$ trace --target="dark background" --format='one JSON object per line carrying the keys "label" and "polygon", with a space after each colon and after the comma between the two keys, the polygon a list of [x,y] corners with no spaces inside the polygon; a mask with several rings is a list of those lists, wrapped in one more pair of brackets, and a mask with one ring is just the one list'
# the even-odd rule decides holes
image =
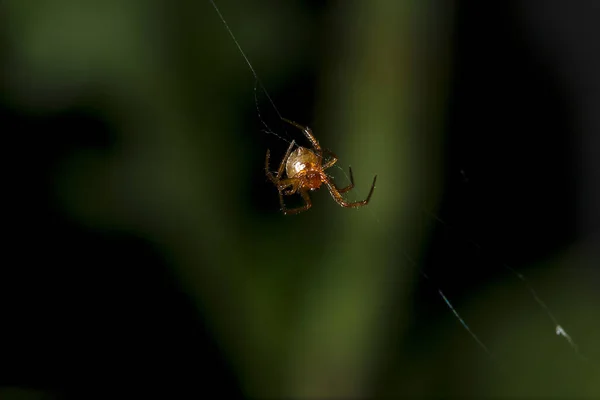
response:
{"label": "dark background", "polygon": [[[273,107],[253,77],[209,2],[45,3],[34,9],[17,1],[0,5],[0,130],[3,134],[2,174],[4,239],[0,285],[0,394],[30,398],[132,394],[251,396],[372,396],[431,395],[462,396],[557,395],[571,398],[597,396],[600,352],[598,245],[600,226],[599,164],[600,88],[599,7],[593,2],[388,2],[262,2],[218,4],[277,107]],[[366,195],[373,173],[379,180],[369,209],[339,209],[323,189],[313,195],[313,210],[291,218],[280,215],[276,190],[264,177],[264,153],[270,147],[274,170],[291,139],[304,143],[301,133],[278,122],[278,114],[311,126],[320,142],[340,155],[339,166],[353,165],[359,197]],[[532,287],[577,344],[577,350],[555,332],[555,324],[531,294]],[[437,290],[441,290],[493,355],[481,348],[449,310]],[[264,133],[263,121],[282,137]],[[338,180],[348,179],[339,169],[332,170]],[[523,282],[509,268],[525,275]]]}

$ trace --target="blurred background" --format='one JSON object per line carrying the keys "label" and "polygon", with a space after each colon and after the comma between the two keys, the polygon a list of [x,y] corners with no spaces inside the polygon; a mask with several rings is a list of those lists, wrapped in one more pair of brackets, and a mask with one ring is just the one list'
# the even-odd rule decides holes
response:
{"label": "blurred background", "polygon": [[[263,92],[209,1],[26,0],[0,2],[0,129],[2,136],[3,257],[0,272],[0,398],[48,398],[161,394],[166,397],[218,394],[223,397],[353,398],[423,396],[600,397],[600,250],[600,24],[600,9],[594,1],[557,2],[391,1],[223,0],[216,2],[274,103]],[[352,165],[356,186],[348,198],[363,200],[376,173],[379,180],[369,207],[341,209],[324,189],[311,194],[314,208],[296,216],[281,215],[276,189],[264,176],[264,154],[270,148],[274,170],[291,140],[309,146],[301,132],[279,122],[279,114],[312,128],[320,143],[339,155],[338,167],[329,170],[340,187],[348,182],[347,167]],[[440,296],[441,289],[484,346],[466,331]],[[556,334],[557,322],[576,344]],[[287,205],[301,205],[301,199],[291,196]]]}

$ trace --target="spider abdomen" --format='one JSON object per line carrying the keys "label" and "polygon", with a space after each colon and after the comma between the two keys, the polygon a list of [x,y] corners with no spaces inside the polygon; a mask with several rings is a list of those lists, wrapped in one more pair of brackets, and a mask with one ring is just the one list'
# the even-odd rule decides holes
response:
{"label": "spider abdomen", "polygon": [[287,160],[286,165],[286,173],[288,178],[292,178],[296,177],[301,174],[307,173],[308,171],[315,170],[318,163],[318,159],[316,155],[310,150],[303,147],[299,147],[290,154]]}
{"label": "spider abdomen", "polygon": [[302,179],[303,184],[307,189],[314,190],[320,187],[322,182],[321,180],[319,160],[316,154],[312,151],[303,147],[299,147],[290,154],[286,163],[286,173],[289,178],[297,178]]}

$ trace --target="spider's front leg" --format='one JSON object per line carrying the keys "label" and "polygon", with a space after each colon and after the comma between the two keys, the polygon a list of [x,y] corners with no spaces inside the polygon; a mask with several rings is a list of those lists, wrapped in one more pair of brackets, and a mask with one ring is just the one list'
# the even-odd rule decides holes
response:
{"label": "spider's front leg", "polygon": [[265,162],[265,169],[266,175],[275,185],[279,185],[283,172],[285,165],[285,163],[289,156],[294,145],[295,145],[295,141],[292,141],[285,154],[281,162],[276,176],[270,170],[270,162],[269,164],[270,156],[270,151],[268,148],[267,150]]}
{"label": "spider's front leg", "polygon": [[336,154],[335,154],[331,151],[327,149],[324,149],[324,153],[325,153],[329,156],[329,160],[324,164],[323,163],[322,169],[325,170],[333,166],[338,160],[338,158]]}
{"label": "spider's front leg", "polygon": [[313,147],[314,148],[317,155],[321,160],[322,157],[322,150],[317,139],[315,137],[312,131],[309,127],[305,127],[293,121],[289,120],[285,118],[280,118],[284,121],[294,126],[303,132],[305,136],[310,142]]}

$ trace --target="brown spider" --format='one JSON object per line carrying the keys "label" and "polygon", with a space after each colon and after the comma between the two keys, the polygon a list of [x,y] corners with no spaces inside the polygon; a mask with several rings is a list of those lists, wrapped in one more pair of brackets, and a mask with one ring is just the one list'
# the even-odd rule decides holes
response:
{"label": "brown spider", "polygon": [[[365,200],[356,202],[348,202],[340,195],[354,188],[354,181],[351,167],[349,167],[350,175],[350,184],[343,188],[338,188],[324,171],[334,165],[337,160],[337,156],[329,150],[325,149],[330,159],[323,165],[323,151],[309,128],[301,126],[295,122],[282,118],[286,122],[300,129],[311,143],[313,150],[303,147],[298,147],[295,151],[291,152],[295,142],[290,144],[276,174],[271,172],[269,166],[270,151],[267,149],[265,165],[266,175],[278,189],[282,213],[286,215],[295,214],[308,210],[312,204],[308,192],[318,189],[322,184],[326,185],[332,197],[340,206],[354,208],[367,205],[373,193],[377,176],[375,176],[369,194]],[[306,202],[304,206],[292,209],[286,209],[282,195],[291,195],[298,192]],[[286,171],[287,179],[282,179],[284,167]]]}

